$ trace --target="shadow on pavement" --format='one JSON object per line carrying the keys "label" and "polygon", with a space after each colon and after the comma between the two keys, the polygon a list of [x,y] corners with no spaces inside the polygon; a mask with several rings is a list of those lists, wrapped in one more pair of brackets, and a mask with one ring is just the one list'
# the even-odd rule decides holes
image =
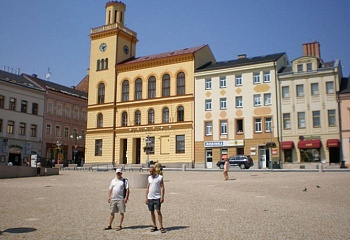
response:
{"label": "shadow on pavement", "polygon": [[36,228],[28,228],[24,227],[22,228],[10,228],[3,231],[0,231],[0,235],[2,235],[2,233],[6,233],[4,232],[16,234],[20,233],[24,233],[33,232],[37,230]]}

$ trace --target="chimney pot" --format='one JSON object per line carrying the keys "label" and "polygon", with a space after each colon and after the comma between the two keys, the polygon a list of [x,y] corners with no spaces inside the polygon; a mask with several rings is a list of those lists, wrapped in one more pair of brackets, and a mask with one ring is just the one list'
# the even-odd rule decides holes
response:
{"label": "chimney pot", "polygon": [[245,59],[247,55],[245,54],[240,54],[236,57],[238,57],[238,59]]}

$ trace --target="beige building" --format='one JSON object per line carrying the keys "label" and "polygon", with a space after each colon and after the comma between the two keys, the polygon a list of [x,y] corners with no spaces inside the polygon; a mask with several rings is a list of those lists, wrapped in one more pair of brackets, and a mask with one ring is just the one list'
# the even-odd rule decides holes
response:
{"label": "beige building", "polygon": [[340,137],[339,112],[336,92],[339,90],[340,81],[342,77],[340,60],[325,62],[321,59],[320,50],[320,44],[316,42],[311,43],[303,44],[303,48],[304,56],[293,60],[291,65],[284,69],[279,75],[279,88],[281,96],[281,102],[278,114],[281,124],[281,147],[283,152],[282,157],[285,163],[340,163]]}
{"label": "beige building", "polygon": [[[278,106],[278,89],[277,72],[288,64],[288,59],[285,53],[279,53],[263,56],[248,58],[244,55],[239,55],[237,59],[214,63],[197,70],[195,74],[195,124],[196,128],[195,137],[195,162],[198,167],[214,168],[217,161],[224,157],[239,154],[250,155],[259,168],[267,168],[269,160],[279,160],[278,140],[280,133],[279,129]],[[269,142],[273,142],[277,145],[271,149],[267,147]]]}
{"label": "beige building", "polygon": [[344,163],[348,166],[350,166],[350,83],[349,78],[343,78],[341,82],[340,92],[339,90],[338,95],[340,110],[340,121],[341,133],[340,131],[341,147],[342,150],[341,155],[341,161],[343,161],[343,165],[340,166],[344,168]]}
{"label": "beige building", "polygon": [[86,143],[86,161],[92,163],[120,163],[129,164],[148,163],[152,161],[159,161],[168,166],[184,164],[192,167],[195,159],[194,136],[194,73],[195,69],[215,60],[210,48],[206,45],[136,58],[137,34],[124,26],[125,6],[122,2],[107,2],[106,7],[106,18],[105,25],[91,30],[91,48],[89,84],[88,121]]}

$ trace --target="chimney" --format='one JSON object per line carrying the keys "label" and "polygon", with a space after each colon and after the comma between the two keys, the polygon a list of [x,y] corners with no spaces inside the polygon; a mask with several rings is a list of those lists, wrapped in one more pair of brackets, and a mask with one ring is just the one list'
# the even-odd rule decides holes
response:
{"label": "chimney", "polygon": [[316,57],[321,60],[320,50],[320,46],[319,42],[315,41],[316,42],[308,43],[303,44],[303,52],[304,56],[311,56]]}
{"label": "chimney", "polygon": [[32,77],[37,78],[37,74],[32,74]]}
{"label": "chimney", "polygon": [[245,59],[246,58],[246,54],[240,54],[236,57],[239,59]]}

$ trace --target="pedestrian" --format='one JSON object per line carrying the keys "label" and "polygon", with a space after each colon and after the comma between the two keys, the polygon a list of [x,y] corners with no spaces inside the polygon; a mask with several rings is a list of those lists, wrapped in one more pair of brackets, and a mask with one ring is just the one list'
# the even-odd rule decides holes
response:
{"label": "pedestrian", "polygon": [[154,164],[156,174],[162,175],[163,176],[162,168],[163,170],[163,168],[159,161],[156,161],[155,166]]}
{"label": "pedestrian", "polygon": [[224,164],[224,170],[223,172],[225,182],[227,180],[229,180],[228,174],[229,164],[228,158],[227,157],[223,160],[225,161]]}
{"label": "pedestrian", "polygon": [[37,169],[37,176],[40,176],[41,170],[41,162],[39,161],[38,160],[36,165]]}
{"label": "pedestrian", "polygon": [[161,205],[164,201],[165,187],[164,188],[163,176],[156,174],[155,169],[154,167],[150,167],[150,176],[148,177],[148,181],[146,191],[146,198],[145,202],[148,206],[148,208],[151,213],[151,217],[153,225],[153,226],[150,231],[153,232],[158,230],[156,223],[155,210],[156,210],[158,216],[158,220],[160,225],[160,229],[161,233],[165,233],[166,231],[163,226],[162,216],[161,209]]}
{"label": "pedestrian", "polygon": [[126,204],[128,200],[130,191],[129,190],[128,180],[122,177],[122,169],[118,168],[117,170],[116,168],[116,176],[111,182],[109,186],[108,195],[108,202],[110,205],[110,214],[109,225],[104,229],[107,230],[111,230],[112,228],[112,223],[114,219],[115,215],[115,213],[119,213],[119,225],[116,229],[116,231],[120,231],[122,229],[122,225],[124,218],[124,214],[126,210]]}

